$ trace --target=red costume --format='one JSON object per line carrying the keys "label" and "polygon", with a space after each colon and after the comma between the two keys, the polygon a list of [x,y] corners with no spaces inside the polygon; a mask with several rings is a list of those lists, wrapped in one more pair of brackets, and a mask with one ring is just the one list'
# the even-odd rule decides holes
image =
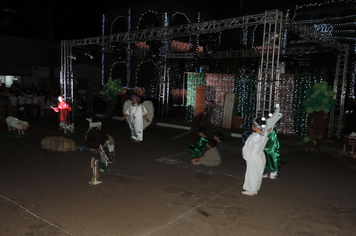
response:
{"label": "red costume", "polygon": [[64,122],[67,123],[67,110],[71,111],[71,107],[64,102],[63,101],[59,103],[57,108],[53,107],[51,108],[56,112],[60,112],[59,114],[59,118],[60,122]]}

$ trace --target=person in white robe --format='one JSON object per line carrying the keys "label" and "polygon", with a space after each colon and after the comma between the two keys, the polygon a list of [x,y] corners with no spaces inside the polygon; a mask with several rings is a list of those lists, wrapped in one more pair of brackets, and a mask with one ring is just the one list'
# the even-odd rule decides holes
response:
{"label": "person in white robe", "polygon": [[123,118],[120,120],[124,121],[128,115],[129,117],[129,125],[131,132],[131,139],[135,142],[141,142],[143,139],[143,119],[144,119],[148,122],[150,122],[148,118],[146,117],[147,111],[144,105],[140,103],[139,104],[140,98],[134,95],[130,98],[132,98],[132,103],[127,109],[125,113]]}
{"label": "person in white robe", "polygon": [[262,135],[263,128],[261,118],[256,118],[252,125],[252,130],[254,131],[248,138],[242,150],[243,157],[246,162],[246,168],[245,179],[243,187],[244,191],[241,193],[243,194],[251,196],[257,195],[262,183],[262,177],[266,161],[264,150],[265,143]]}

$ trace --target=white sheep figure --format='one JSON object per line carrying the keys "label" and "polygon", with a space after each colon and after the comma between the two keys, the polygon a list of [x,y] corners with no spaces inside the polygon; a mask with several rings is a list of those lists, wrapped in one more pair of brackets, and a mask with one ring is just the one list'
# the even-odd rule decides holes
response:
{"label": "white sheep figure", "polygon": [[96,130],[100,130],[101,128],[102,122],[98,121],[100,122],[92,122],[92,118],[86,118],[87,121],[89,121],[89,128],[87,132],[89,132],[91,129],[96,128]]}

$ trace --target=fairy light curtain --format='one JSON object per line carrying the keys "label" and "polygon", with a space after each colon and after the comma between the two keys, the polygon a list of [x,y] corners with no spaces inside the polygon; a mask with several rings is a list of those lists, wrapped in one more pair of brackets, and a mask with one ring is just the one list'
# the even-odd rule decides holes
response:
{"label": "fairy light curtain", "polygon": [[188,122],[192,122],[194,118],[195,96],[196,94],[196,86],[205,86],[206,82],[206,75],[203,73],[187,73],[187,107],[186,114],[187,120]]}
{"label": "fairy light curtain", "polygon": [[282,74],[281,76],[280,74],[279,95],[279,103],[281,107],[281,112],[283,115],[276,127],[278,131],[282,133],[289,134],[293,133],[293,102],[294,80],[294,74]]}
{"label": "fairy light curtain", "polygon": [[215,101],[214,102],[214,112],[212,116],[212,119],[211,124],[214,125],[221,126],[225,96],[226,93],[234,93],[234,85],[235,75],[233,74],[214,74],[208,73],[210,74],[206,74],[206,101],[211,100]]}
{"label": "fairy light curtain", "polygon": [[306,99],[306,91],[309,87],[314,86],[315,83],[319,83],[324,80],[321,75],[315,75],[297,74],[294,78],[293,104],[293,134],[304,135],[307,133],[308,125],[308,114],[303,106]]}
{"label": "fairy light curtain", "polygon": [[237,94],[237,98],[236,109],[235,114],[240,113],[243,120],[243,128],[247,128],[251,127],[253,118],[255,118],[256,112],[256,98],[257,84],[257,80],[255,75],[236,75],[235,83],[234,88],[234,93]]}

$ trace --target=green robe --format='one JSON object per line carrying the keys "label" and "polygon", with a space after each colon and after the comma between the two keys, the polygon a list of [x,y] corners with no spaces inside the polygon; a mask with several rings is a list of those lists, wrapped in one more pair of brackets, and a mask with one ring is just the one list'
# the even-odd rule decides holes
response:
{"label": "green robe", "polygon": [[194,157],[198,157],[202,156],[204,151],[207,149],[206,145],[208,141],[208,139],[203,137],[201,137],[199,141],[198,141],[198,146],[190,145],[188,149],[190,153],[190,155]]}
{"label": "green robe", "polygon": [[277,172],[281,170],[280,149],[280,144],[278,139],[276,130],[275,129],[270,133],[268,135],[268,140],[265,147],[264,152],[265,150],[266,162],[265,169],[269,170],[270,171]]}

